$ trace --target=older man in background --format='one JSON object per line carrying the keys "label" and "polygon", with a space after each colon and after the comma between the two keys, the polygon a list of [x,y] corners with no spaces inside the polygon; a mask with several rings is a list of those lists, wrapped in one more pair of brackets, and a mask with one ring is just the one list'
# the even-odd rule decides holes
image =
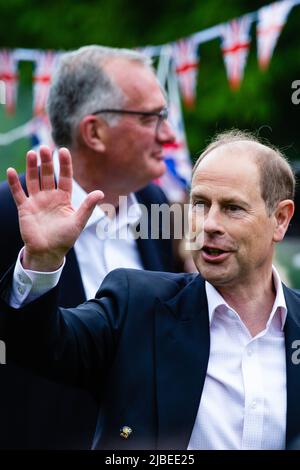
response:
{"label": "older man in background", "polygon": [[[68,252],[66,262],[59,284],[59,301],[62,306],[71,307],[94,296],[105,275],[114,268],[121,267],[167,271],[174,269],[171,239],[163,239],[160,227],[156,228],[161,236],[157,240],[145,239],[136,240],[130,235],[140,221],[142,215],[138,202],[150,208],[151,204],[162,204],[168,202],[161,190],[150,182],[162,175],[166,168],[163,156],[163,144],[173,142],[174,135],[167,121],[166,99],[147,57],[135,51],[95,46],[88,46],[63,55],[51,85],[48,108],[54,142],[58,146],[66,146],[72,151],[73,175],[72,205],[78,208],[88,192],[101,188],[105,193],[105,200],[95,208],[93,215],[73,248]],[[88,394],[45,381],[13,365],[7,365],[5,369],[1,367],[0,410],[1,417],[0,448],[90,448],[96,418],[96,405]],[[17,214],[8,186],[5,182],[0,187],[0,217],[5,221],[0,234],[1,245],[5,248],[0,260],[0,275],[4,274],[17,255],[23,243],[20,235]],[[52,181],[52,163],[48,168],[42,167],[43,186],[45,190]],[[100,228],[109,226],[112,217],[119,231],[109,236]],[[56,180],[59,176],[58,162],[54,161]],[[24,188],[29,181],[23,176],[21,180]],[[107,214],[107,207],[115,209]],[[129,236],[120,236],[125,231]]]}

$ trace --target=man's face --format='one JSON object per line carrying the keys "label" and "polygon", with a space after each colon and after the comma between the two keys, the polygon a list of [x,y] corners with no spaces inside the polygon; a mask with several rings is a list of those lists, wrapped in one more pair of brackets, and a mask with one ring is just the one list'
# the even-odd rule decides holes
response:
{"label": "man's face", "polygon": [[[158,132],[156,132],[157,116],[128,115],[124,113],[116,125],[109,127],[105,142],[106,152],[115,178],[120,178],[124,185],[128,185],[133,190],[139,189],[154,179],[162,176],[166,169],[162,152],[164,143],[173,142],[174,134],[167,121],[163,121]],[[106,69],[123,91],[127,101],[121,108],[136,111],[159,112],[166,106],[166,100],[155,76],[149,69],[138,63],[119,60],[107,64]]]}
{"label": "man's face", "polygon": [[200,162],[192,181],[191,201],[194,208],[198,206],[203,207],[203,215],[202,220],[197,220],[197,211],[193,209],[193,225],[198,224],[203,231],[203,244],[202,248],[193,252],[194,261],[197,268],[204,278],[217,287],[237,287],[237,285],[255,285],[258,279],[266,279],[262,276],[269,276],[272,262],[274,235],[276,224],[275,215],[268,216],[264,200],[261,195],[259,180],[259,170],[255,162],[250,158],[251,152],[255,151],[255,144],[244,143],[225,144],[212,151]]}

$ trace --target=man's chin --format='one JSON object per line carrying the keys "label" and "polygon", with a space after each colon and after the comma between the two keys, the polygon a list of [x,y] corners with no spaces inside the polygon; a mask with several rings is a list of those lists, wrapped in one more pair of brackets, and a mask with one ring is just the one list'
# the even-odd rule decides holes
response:
{"label": "man's chin", "polygon": [[155,166],[155,170],[153,167],[153,178],[151,179],[156,179],[160,178],[165,174],[167,169],[166,164],[164,160],[157,160]]}
{"label": "man's chin", "polygon": [[195,264],[201,276],[207,281],[215,287],[228,285],[232,279],[232,277],[228,271],[228,270],[223,267],[219,265],[209,266],[204,266],[202,265],[204,264],[195,262]]}

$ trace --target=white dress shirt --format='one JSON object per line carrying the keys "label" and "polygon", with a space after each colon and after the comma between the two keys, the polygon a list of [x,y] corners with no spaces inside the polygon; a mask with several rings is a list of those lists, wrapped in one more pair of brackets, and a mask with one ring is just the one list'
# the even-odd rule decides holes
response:
{"label": "white dress shirt", "polygon": [[[111,270],[124,267],[138,269],[143,269],[142,263],[136,242],[133,238],[131,228],[140,220],[142,213],[134,193],[130,193],[127,197],[122,196],[121,203],[118,211],[114,220],[109,219],[100,207],[96,206],[83,231],[74,246],[83,284],[84,289],[87,299],[94,297],[104,278]],[[72,194],[72,205],[76,211],[85,199],[87,195],[86,191],[73,179]],[[53,158],[54,169],[56,180],[59,176],[59,166],[58,153],[55,152]]]}
{"label": "white dress shirt", "polygon": [[[85,292],[88,299],[94,297],[104,278],[111,270],[124,267],[138,269],[143,269],[142,264],[135,240],[131,228],[137,224],[141,216],[141,210],[134,194],[132,193],[126,197],[122,197],[116,216],[112,221],[99,206],[96,206],[83,231],[74,246],[75,251],[79,266]],[[88,194],[73,180],[72,204],[74,209],[78,209],[81,204]]]}
{"label": "white dress shirt", "polygon": [[199,407],[189,444],[187,449],[284,449],[286,428],[286,367],[284,334],[283,329],[287,312],[282,286],[278,273],[273,267],[273,277],[276,290],[276,298],[265,329],[253,338],[237,313],[228,305],[214,287],[206,281],[210,328],[210,351],[207,374]]}

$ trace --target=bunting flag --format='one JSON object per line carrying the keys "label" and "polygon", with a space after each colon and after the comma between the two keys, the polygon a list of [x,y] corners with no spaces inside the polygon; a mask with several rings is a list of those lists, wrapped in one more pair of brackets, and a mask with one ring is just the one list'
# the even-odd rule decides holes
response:
{"label": "bunting flag", "polygon": [[34,115],[39,115],[45,112],[46,105],[51,79],[59,57],[59,53],[56,53],[52,51],[40,51],[36,59],[36,65],[35,72],[33,77],[34,85]]}
{"label": "bunting flag", "polygon": [[262,70],[266,70],[268,67],[280,34],[287,20],[289,14],[294,4],[291,0],[285,0],[283,1],[277,2],[262,8],[258,12],[257,35],[257,48],[259,65]]}
{"label": "bunting flag", "polygon": [[243,77],[245,65],[249,50],[251,38],[250,37],[250,30],[252,22],[251,18],[248,14],[238,19],[235,19],[223,25],[222,26],[222,31],[221,35],[222,41],[222,51],[225,63],[226,71],[230,86],[233,90],[237,90],[240,86]]}
{"label": "bunting flag", "polygon": [[[227,75],[232,89],[238,89],[242,79],[250,44],[250,28],[252,23],[258,21],[257,30],[258,58],[261,69],[267,67],[276,45],[277,40],[291,10],[295,6],[300,5],[300,0],[282,0],[224,24],[220,24],[196,33],[188,37],[175,42],[161,45],[150,45],[135,49],[153,58],[155,62],[161,56],[162,50],[171,49],[171,55],[175,62],[175,66],[181,92],[185,105],[190,106],[194,105],[196,93],[197,73],[200,59],[198,51],[199,45],[217,38],[221,38],[221,44]],[[44,52],[39,50],[18,48],[12,51],[0,50],[0,104],[6,104],[7,110],[12,112],[15,106],[18,77],[17,72],[17,65],[19,61],[31,61],[36,63],[34,78],[34,114],[38,115],[44,112],[52,73],[58,57],[61,52]]]}
{"label": "bunting flag", "polygon": [[173,55],[175,62],[176,72],[178,76],[179,84],[184,103],[188,107],[193,107],[195,103],[197,77],[197,73],[199,65],[198,45],[192,37],[180,40],[173,44]]}
{"label": "bunting flag", "polygon": [[6,49],[2,49],[0,52],[0,80],[4,83],[5,97],[4,102],[7,112],[11,114],[14,112],[16,106],[17,86],[18,82],[17,63],[14,56],[14,51],[9,51]]}
{"label": "bunting flag", "polygon": [[167,87],[169,106],[169,122],[176,136],[175,142],[169,144],[165,144],[163,149],[167,170],[163,176],[159,179],[158,184],[162,187],[170,202],[184,202],[186,199],[191,178],[192,166],[187,144],[185,132],[178,85],[177,76],[172,63],[167,78]]}
{"label": "bunting flag", "polygon": [[[197,74],[200,59],[198,51],[199,45],[221,37],[221,44],[226,70],[230,85],[233,89],[239,88],[242,79],[250,45],[250,29],[252,23],[258,22],[257,29],[258,59],[261,68],[266,68],[270,61],[278,38],[292,8],[300,4],[300,0],[282,0],[224,24],[220,24],[196,33],[189,37],[170,43],[159,45],[151,45],[136,49],[154,58],[154,64],[159,57],[157,75],[163,87],[167,84],[170,101],[170,120],[178,138],[174,144],[165,146],[165,153],[168,170],[160,182],[168,194],[171,201],[183,199],[191,173],[191,165],[185,136],[179,92],[179,86],[185,104],[191,106],[195,101]],[[23,125],[4,133],[0,133],[0,146],[9,145],[22,136],[32,136],[34,146],[38,143],[47,143],[52,146],[49,127],[44,112],[51,78],[61,51],[42,51],[35,49],[27,49],[19,48],[14,50],[0,49],[0,105],[4,105],[7,111],[12,112],[16,104],[18,77],[18,71],[17,64],[21,61],[30,61],[35,63],[34,82],[34,113],[36,117]]]}

